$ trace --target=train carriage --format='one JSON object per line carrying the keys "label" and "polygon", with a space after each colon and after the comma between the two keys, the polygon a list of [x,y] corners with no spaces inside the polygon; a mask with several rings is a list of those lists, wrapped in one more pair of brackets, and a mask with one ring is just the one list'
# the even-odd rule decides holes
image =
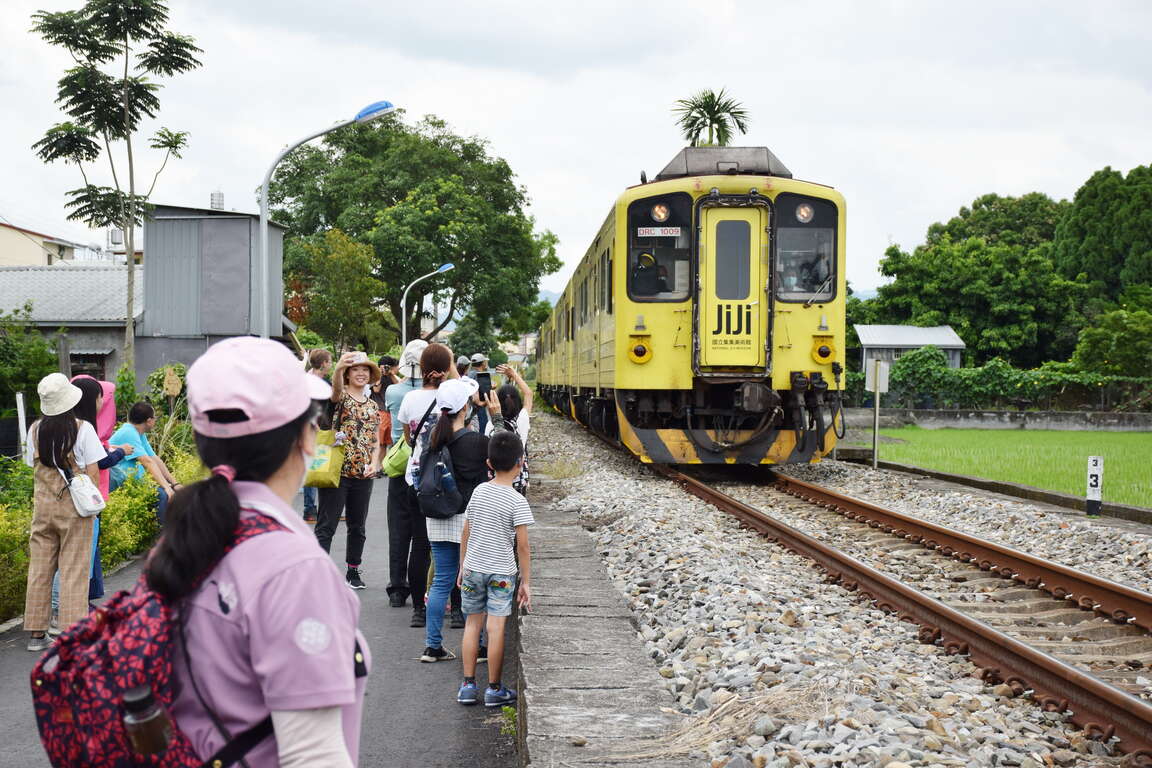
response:
{"label": "train carriage", "polygon": [[845,324],[845,204],[842,196],[829,186],[797,180],[768,148],[692,147],[682,150],[653,181],[627,189],[616,201],[540,333],[538,348],[538,388],[547,402],[591,429],[621,443],[647,463],[765,463],[816,462],[831,451],[844,421],[840,410]]}

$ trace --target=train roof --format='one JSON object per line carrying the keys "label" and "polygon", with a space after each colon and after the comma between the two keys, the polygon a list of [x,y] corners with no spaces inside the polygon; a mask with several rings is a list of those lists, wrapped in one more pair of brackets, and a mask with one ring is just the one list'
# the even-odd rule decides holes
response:
{"label": "train roof", "polygon": [[691,176],[722,175],[766,175],[792,179],[791,171],[766,147],[708,147],[687,147],[681,150],[656,177],[654,181],[660,181]]}

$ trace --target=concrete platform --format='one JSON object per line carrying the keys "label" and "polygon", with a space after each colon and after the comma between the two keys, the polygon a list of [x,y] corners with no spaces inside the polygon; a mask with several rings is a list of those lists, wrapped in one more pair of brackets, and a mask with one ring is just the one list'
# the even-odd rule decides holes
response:
{"label": "concrete platform", "polygon": [[684,724],[684,717],[668,710],[675,704],[651,660],[646,657],[627,605],[609,579],[591,537],[569,513],[560,514],[546,501],[546,492],[532,498],[537,524],[531,529],[532,549],[533,612],[518,618],[519,689],[521,693],[518,720],[521,765],[534,767],[643,765],[655,768],[678,768],[700,764],[699,760],[635,757],[661,753],[659,739]]}

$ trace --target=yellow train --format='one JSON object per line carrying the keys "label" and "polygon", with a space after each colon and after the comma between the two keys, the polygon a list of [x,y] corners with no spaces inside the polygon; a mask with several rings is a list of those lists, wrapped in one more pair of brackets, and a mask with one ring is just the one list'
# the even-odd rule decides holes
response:
{"label": "yellow train", "polygon": [[831,451],[844,422],[840,407],[845,327],[845,202],[837,191],[825,185],[797,180],[768,148],[692,147],[682,150],[654,180],[627,189],[616,200],[540,334],[537,353],[538,389],[549,403],[596,432],[621,443],[647,463],[768,463],[817,462]]}

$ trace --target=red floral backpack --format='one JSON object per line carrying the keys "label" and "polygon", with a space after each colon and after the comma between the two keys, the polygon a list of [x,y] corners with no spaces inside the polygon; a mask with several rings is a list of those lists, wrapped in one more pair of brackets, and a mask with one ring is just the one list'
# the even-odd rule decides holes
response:
{"label": "red floral backpack", "polygon": [[[172,605],[150,589],[142,574],[134,588],[117,594],[61,635],[35,666],[31,676],[32,694],[41,741],[54,768],[138,768],[145,765],[160,768],[225,768],[242,760],[245,754],[273,732],[270,716],[249,730],[229,738],[228,744],[206,761],[201,761],[176,722],[166,751],[155,755],[139,755],[130,745],[123,724],[122,696],[126,691],[147,684],[171,716],[173,701],[173,647],[182,624]],[[279,523],[261,515],[242,516],[233,542],[224,552],[255,536],[283,528]]]}

